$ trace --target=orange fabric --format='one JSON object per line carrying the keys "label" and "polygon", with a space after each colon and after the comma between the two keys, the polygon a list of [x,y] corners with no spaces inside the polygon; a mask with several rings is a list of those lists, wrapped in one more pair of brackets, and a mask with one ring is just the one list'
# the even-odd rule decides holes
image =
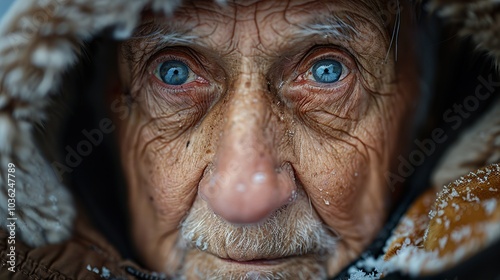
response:
{"label": "orange fabric", "polygon": [[487,225],[492,225],[500,223],[500,168],[497,166],[491,166],[480,170],[475,173],[470,173],[445,187],[436,201],[432,215],[434,216],[429,223],[427,237],[424,243],[425,249],[429,251],[438,250],[441,257],[454,252],[467,243],[475,242],[478,247],[484,247],[489,231],[483,227]]}
{"label": "orange fabric", "polygon": [[[448,268],[462,261],[486,247],[492,242],[500,238],[500,165],[493,164],[466,175],[447,185],[436,195],[432,188],[420,196],[400,221],[393,234],[393,240],[388,248],[384,257],[386,261],[398,257],[398,251],[405,247],[416,247],[414,254],[429,252],[437,252],[438,260],[444,263],[443,268]],[[422,267],[422,274],[435,272]]]}
{"label": "orange fabric", "polygon": [[429,222],[428,213],[432,206],[436,196],[435,190],[429,189],[416,200],[409,209],[393,233],[393,240],[389,248],[386,252],[384,259],[387,260],[396,255],[398,250],[402,247],[403,244],[421,247],[423,242],[423,238]]}

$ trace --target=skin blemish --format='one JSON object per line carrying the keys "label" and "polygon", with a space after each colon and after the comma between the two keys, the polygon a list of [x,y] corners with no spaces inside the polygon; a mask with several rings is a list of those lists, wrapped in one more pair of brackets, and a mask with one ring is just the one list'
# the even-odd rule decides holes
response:
{"label": "skin blemish", "polygon": [[187,141],[186,146],[186,148],[188,148],[190,144],[190,141]]}

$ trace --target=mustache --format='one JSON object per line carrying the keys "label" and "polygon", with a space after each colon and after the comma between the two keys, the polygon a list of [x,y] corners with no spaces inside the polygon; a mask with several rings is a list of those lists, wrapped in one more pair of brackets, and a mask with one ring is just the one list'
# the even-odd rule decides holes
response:
{"label": "mustache", "polygon": [[295,201],[280,208],[264,221],[258,224],[242,225],[230,224],[218,216],[200,199],[196,199],[191,210],[180,226],[180,247],[186,249],[197,249],[221,258],[230,259],[238,261],[248,261],[266,259],[273,259],[309,255],[319,258],[332,255],[336,250],[339,238],[334,232],[321,221],[312,208],[309,201],[303,193],[299,193],[299,197]]}

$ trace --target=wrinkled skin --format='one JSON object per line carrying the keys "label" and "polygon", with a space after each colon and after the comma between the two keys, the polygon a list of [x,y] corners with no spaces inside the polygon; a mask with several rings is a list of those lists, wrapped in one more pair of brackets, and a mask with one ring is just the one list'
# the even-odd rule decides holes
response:
{"label": "wrinkled skin", "polygon": [[[260,277],[294,279],[316,279],[335,274],[366,247],[381,227],[387,214],[390,194],[386,176],[398,155],[412,112],[417,90],[409,28],[404,15],[399,38],[399,57],[395,63],[394,45],[390,47],[392,28],[396,18],[385,1],[239,1],[222,6],[206,1],[187,3],[176,11],[173,18],[147,13],[133,38],[123,43],[120,49],[120,73],[122,88],[112,93],[113,97],[129,99],[126,112],[114,114],[119,128],[119,146],[128,185],[131,228],[136,247],[143,261],[149,268],[169,274],[181,274],[190,279],[256,279]],[[156,70],[164,61],[182,61],[192,70],[189,80],[179,85],[166,84]],[[342,63],[342,76],[334,84],[315,81],[310,69],[320,59],[331,59]],[[330,25],[329,32],[317,26],[322,23]]]}

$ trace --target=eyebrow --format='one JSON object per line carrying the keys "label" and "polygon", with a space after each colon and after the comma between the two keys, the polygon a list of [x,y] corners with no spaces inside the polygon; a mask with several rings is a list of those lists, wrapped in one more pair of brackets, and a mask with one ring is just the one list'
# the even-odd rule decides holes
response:
{"label": "eyebrow", "polygon": [[330,15],[330,16],[318,18],[311,22],[302,24],[297,24],[298,29],[294,31],[291,35],[293,38],[297,38],[298,40],[302,40],[307,37],[318,37],[326,39],[330,38],[340,40],[351,40],[360,35],[360,33],[353,24],[354,20],[349,16],[347,15],[345,20],[341,18],[336,15]]}
{"label": "eyebrow", "polygon": [[153,19],[143,23],[138,26],[133,34],[130,39],[135,40],[141,39],[158,44],[167,44],[171,45],[186,44],[191,44],[200,37],[196,35],[189,34],[191,30],[186,28],[185,26],[172,26],[165,24],[158,23]]}
{"label": "eyebrow", "polygon": [[[365,22],[367,19],[363,17],[359,18],[356,13],[353,14],[344,12],[340,14],[330,13],[319,17],[315,17],[303,23],[291,23],[292,28],[288,29],[286,34],[287,40],[282,45],[298,47],[310,42],[312,38],[319,39],[317,41],[328,43],[334,41],[339,42],[345,42],[344,47],[349,47],[351,43],[363,38],[363,32],[359,30],[359,25],[356,23]],[[172,22],[159,21],[154,15],[150,14],[137,28],[130,39],[133,41],[141,41],[141,50],[136,49],[139,53],[142,51],[149,53],[154,53],[166,47],[173,46],[200,46],[207,47],[202,39],[211,34],[193,34],[193,28],[184,24],[172,24]],[[373,25],[373,22],[366,22]],[[132,52],[132,49],[128,49]]]}
{"label": "eyebrow", "polygon": [[[350,41],[354,40],[360,33],[353,24],[354,20],[349,15],[345,15],[343,19],[336,15],[330,15],[317,18],[309,22],[297,24],[291,24],[296,27],[286,36],[291,39],[286,43],[290,45],[301,43],[307,38],[315,37],[327,40]],[[167,46],[203,44],[199,39],[208,35],[196,35],[192,34],[192,29],[185,26],[177,25],[171,25],[156,21],[154,17],[152,17],[138,26],[130,39],[133,40],[143,40],[145,46],[155,46],[154,49],[159,49]]]}

